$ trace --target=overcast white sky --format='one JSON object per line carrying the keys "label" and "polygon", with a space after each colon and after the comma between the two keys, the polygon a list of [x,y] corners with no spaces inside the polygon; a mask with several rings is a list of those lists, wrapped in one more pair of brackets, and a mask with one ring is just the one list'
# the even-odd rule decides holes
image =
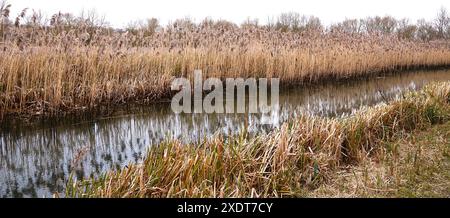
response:
{"label": "overcast white sky", "polygon": [[122,27],[131,21],[155,17],[159,19],[164,24],[169,21],[188,16],[199,22],[206,17],[226,19],[241,24],[247,17],[258,18],[262,23],[266,22],[268,17],[275,16],[283,12],[295,11],[302,14],[318,16],[326,25],[348,18],[361,18],[378,15],[391,15],[398,18],[407,17],[414,21],[420,18],[430,19],[434,18],[439,8],[443,6],[450,10],[450,0],[332,0],[211,0],[124,0],[120,1],[114,0],[8,0],[12,5],[13,17],[26,7],[41,10],[49,16],[60,11],[78,14],[83,10],[95,9],[99,14],[103,15],[113,26]]}

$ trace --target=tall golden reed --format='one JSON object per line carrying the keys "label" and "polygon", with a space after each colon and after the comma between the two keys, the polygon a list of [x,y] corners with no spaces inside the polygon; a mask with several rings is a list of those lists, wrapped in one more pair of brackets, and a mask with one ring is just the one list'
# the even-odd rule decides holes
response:
{"label": "tall golden reed", "polygon": [[0,43],[0,115],[51,115],[93,108],[99,105],[112,105],[135,101],[140,102],[150,102],[170,95],[169,84],[174,77],[185,76],[189,77],[195,69],[202,69],[205,76],[232,77],[279,77],[283,83],[304,83],[315,82],[327,79],[341,79],[360,76],[369,76],[379,72],[418,67],[446,66],[450,64],[450,50],[448,42],[421,42],[400,39],[393,35],[373,34],[351,34],[345,33],[308,31],[302,32],[282,31],[253,26],[240,27],[223,21],[189,25],[173,25],[148,35],[141,33],[122,32],[100,27],[93,27],[86,24],[74,27],[61,25],[47,26],[32,25],[6,28],[5,40]]}

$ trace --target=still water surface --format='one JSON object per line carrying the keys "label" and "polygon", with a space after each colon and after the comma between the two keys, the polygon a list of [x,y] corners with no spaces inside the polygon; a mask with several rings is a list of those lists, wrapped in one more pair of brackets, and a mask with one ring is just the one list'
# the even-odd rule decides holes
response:
{"label": "still water surface", "polygon": [[[130,114],[102,118],[79,122],[60,122],[49,125],[42,124],[29,127],[14,126],[0,129],[0,197],[51,197],[53,193],[63,192],[65,182],[72,171],[77,178],[96,176],[109,170],[123,168],[126,164],[142,160],[148,147],[168,138],[176,138],[185,142],[196,142],[217,132],[225,134],[234,134],[246,128],[249,133],[265,132],[277,127],[283,122],[304,113],[330,117],[343,116],[350,114],[363,106],[370,106],[385,101],[400,97],[405,91],[418,89],[430,81],[450,81],[450,71],[445,70],[440,71],[426,71],[410,72],[365,80],[361,80],[291,88],[284,89],[280,87],[280,105],[278,113],[273,113],[269,115],[253,114],[185,114],[175,115],[170,108],[170,104],[160,103],[153,106],[142,106]],[[271,119],[275,125],[268,126],[259,124],[262,119]]]}

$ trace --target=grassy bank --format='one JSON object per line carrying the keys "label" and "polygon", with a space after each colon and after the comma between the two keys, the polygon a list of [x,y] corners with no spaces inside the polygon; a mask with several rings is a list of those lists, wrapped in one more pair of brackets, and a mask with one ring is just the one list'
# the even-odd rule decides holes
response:
{"label": "grassy bank", "polygon": [[375,151],[375,155],[356,165],[350,166],[343,166],[330,175],[330,179],[325,183],[320,185],[316,190],[302,192],[299,196],[310,197],[450,197],[450,121],[443,124],[438,124],[425,130],[417,130],[410,133],[400,134],[391,142],[384,142],[381,147]]}
{"label": "grassy bank", "polygon": [[[427,85],[420,91],[409,93],[403,98],[384,105],[364,109],[347,118],[302,117],[285,124],[279,129],[268,134],[248,138],[244,134],[225,140],[219,135],[200,145],[185,145],[175,141],[167,141],[150,149],[144,162],[140,164],[132,164],[118,172],[110,172],[97,179],[74,182],[68,181],[66,196],[91,197],[273,197],[302,196],[306,190],[316,190],[325,184],[335,181],[336,171],[346,166],[367,166],[367,162],[374,160],[379,162],[389,158],[390,152],[382,153],[380,151],[391,149],[390,142],[405,133],[427,128],[435,124],[446,122],[450,119],[450,82]],[[381,179],[381,183],[389,182]]]}

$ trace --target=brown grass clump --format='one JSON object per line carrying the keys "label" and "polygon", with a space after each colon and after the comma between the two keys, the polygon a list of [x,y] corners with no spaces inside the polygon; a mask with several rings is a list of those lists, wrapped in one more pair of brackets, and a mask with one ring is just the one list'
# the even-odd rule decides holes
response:
{"label": "brown grass clump", "polygon": [[430,125],[450,120],[450,82],[429,85],[420,91],[411,93],[402,99],[387,104],[365,109],[348,118],[332,118],[306,117],[284,124],[280,129],[268,134],[249,138],[242,135],[229,138],[225,140],[219,135],[199,145],[184,145],[176,141],[168,141],[151,148],[142,164],[132,164],[117,172],[111,172],[96,179],[73,182],[69,181],[66,192],[67,197],[215,197],[280,197],[301,195],[304,190],[316,187],[329,178],[331,172],[340,166],[350,163],[362,163],[375,154],[378,149],[401,132],[424,128]]}

